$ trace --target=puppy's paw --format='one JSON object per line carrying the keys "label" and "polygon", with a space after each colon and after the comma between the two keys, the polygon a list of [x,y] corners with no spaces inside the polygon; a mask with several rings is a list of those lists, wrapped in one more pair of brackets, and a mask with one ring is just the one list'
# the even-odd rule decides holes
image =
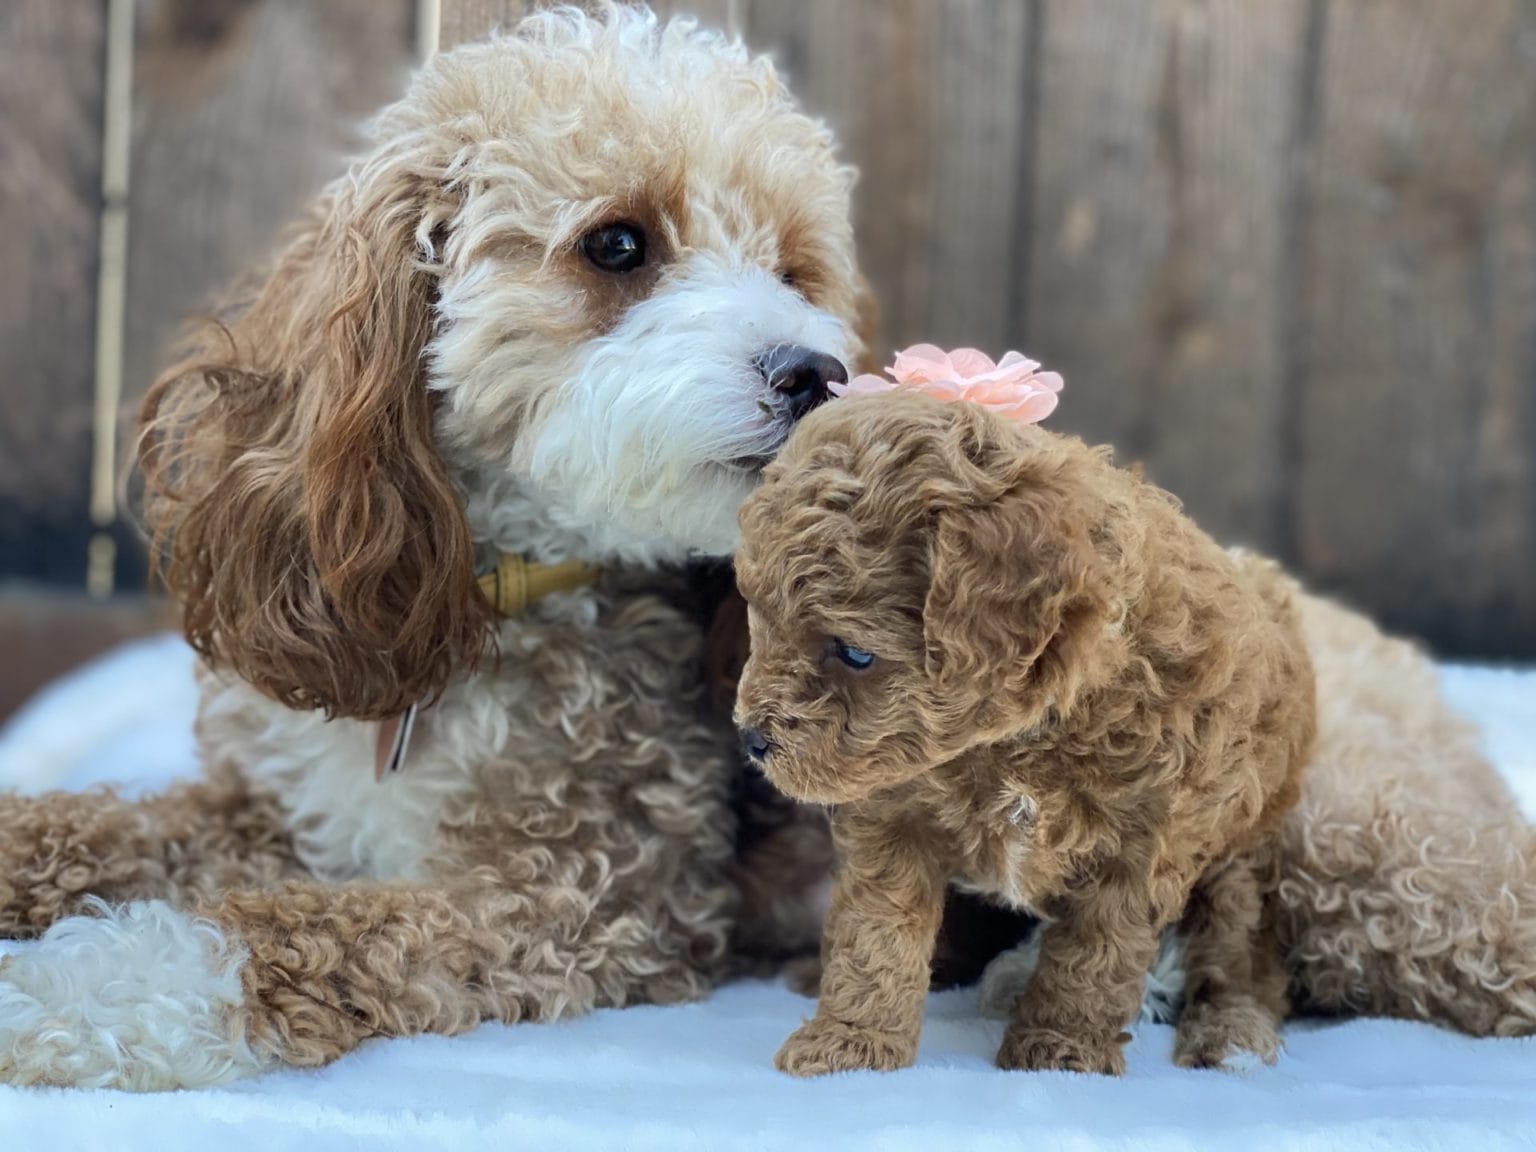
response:
{"label": "puppy's paw", "polygon": [[1122,1045],[1130,1039],[1129,1033],[1121,1032],[1117,1038],[1102,1042],[1041,1028],[1033,1028],[1015,1024],[1008,1027],[996,1058],[997,1067],[1008,1070],[1045,1071],[1068,1071],[1120,1076],[1125,1072],[1125,1060]]}
{"label": "puppy's paw", "polygon": [[1216,1005],[1201,1003],[1188,1006],[1180,1019],[1176,1037],[1173,1060],[1178,1067],[1219,1069],[1235,1072],[1250,1071],[1256,1062],[1273,1065],[1282,1047],[1274,1015],[1253,1001],[1240,1001],[1235,1003]]}
{"label": "puppy's paw", "polygon": [[916,1057],[916,1037],[907,1037],[857,1028],[833,1019],[818,1016],[804,1024],[787,1039],[774,1059],[777,1070],[799,1077],[824,1075],[842,1071],[869,1070],[888,1071],[910,1066]]}

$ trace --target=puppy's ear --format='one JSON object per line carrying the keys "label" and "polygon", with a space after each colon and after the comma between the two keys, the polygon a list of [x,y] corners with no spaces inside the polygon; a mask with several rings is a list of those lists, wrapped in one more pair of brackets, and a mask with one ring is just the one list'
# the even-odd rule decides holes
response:
{"label": "puppy's ear", "polygon": [[454,670],[486,652],[491,616],[476,588],[472,539],[459,496],[434,445],[422,353],[430,332],[435,274],[425,261],[433,227],[449,215],[440,192],[408,164],[376,159],[334,184],[233,323],[210,323],[190,339],[186,358],[157,380],[143,402],[139,459],[145,482],[144,513],[158,570],[183,605],[185,634],[198,651],[289,706],[360,718],[385,718],[439,693]]}
{"label": "puppy's ear", "polygon": [[1033,691],[1067,709],[1087,670],[1086,663],[1103,630],[1111,598],[1103,565],[1090,537],[1093,503],[1082,501],[1069,473],[1018,455],[1018,447],[991,442],[979,413],[974,426],[963,431],[952,498],[937,503],[929,543],[930,582],[923,610],[927,673],[939,682],[985,695]]}

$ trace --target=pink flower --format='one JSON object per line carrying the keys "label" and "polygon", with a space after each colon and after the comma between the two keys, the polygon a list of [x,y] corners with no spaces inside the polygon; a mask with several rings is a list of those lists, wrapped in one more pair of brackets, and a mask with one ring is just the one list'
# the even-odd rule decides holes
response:
{"label": "pink flower", "polygon": [[830,389],[836,396],[870,394],[902,389],[922,391],[945,400],[962,400],[976,403],[999,414],[1028,424],[1044,420],[1055,408],[1064,382],[1058,373],[1040,371],[1040,364],[1010,350],[997,362],[976,349],[962,348],[948,353],[931,344],[917,344],[896,354],[894,364],[886,370],[892,379],[866,374],[854,377],[847,385],[831,384]]}

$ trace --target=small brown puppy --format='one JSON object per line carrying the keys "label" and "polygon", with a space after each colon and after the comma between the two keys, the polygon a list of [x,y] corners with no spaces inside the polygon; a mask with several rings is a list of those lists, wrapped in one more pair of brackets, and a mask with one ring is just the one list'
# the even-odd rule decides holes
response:
{"label": "small brown puppy", "polygon": [[826,931],[818,1013],[783,1044],[775,1063],[793,1075],[904,1067],[914,1060],[945,883],[953,881],[1048,918],[1039,969],[1015,1009],[996,1062],[1006,1068],[1123,1072],[1123,1046],[1164,926],[1179,923],[1186,937],[1187,998],[1174,1057],[1183,1066],[1215,1066],[1239,1051],[1274,1060],[1287,983],[1269,925],[1273,837],[1296,799],[1314,733],[1315,682],[1284,575],[1268,562],[1223,551],[1182,514],[1175,499],[1111,464],[1109,452],[963,404],[900,393],[837,401],[804,420],[743,510],[738,582],[750,605],[752,648],[736,708],[746,750],[785,793],[831,807],[839,865]]}

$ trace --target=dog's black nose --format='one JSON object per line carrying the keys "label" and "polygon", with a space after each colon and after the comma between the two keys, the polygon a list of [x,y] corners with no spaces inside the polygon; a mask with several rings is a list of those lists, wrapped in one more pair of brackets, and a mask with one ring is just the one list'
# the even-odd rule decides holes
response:
{"label": "dog's black nose", "polygon": [[757,728],[745,728],[740,731],[741,745],[743,752],[752,763],[759,764],[767,757],[772,748],[771,742]]}
{"label": "dog's black nose", "polygon": [[782,344],[770,349],[760,357],[758,367],[768,385],[787,399],[791,418],[797,420],[829,398],[829,383],[847,383],[848,374],[844,365],[834,357],[797,345]]}

